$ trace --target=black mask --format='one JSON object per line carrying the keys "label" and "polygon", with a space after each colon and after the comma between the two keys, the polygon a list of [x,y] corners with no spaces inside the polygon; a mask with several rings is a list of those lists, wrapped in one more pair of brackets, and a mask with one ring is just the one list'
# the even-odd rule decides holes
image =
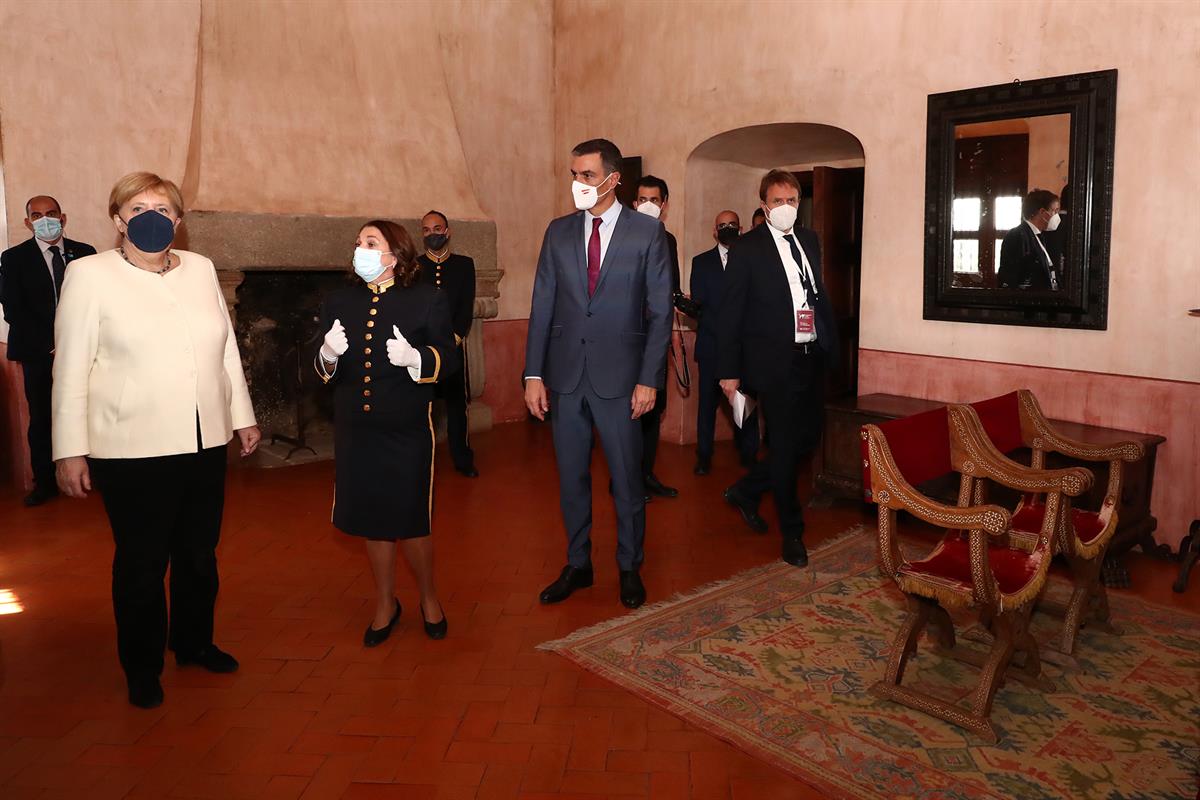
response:
{"label": "black mask", "polygon": [[175,227],[173,221],[163,214],[151,209],[143,212],[126,221],[127,229],[126,235],[132,244],[144,253],[158,253],[167,249],[173,241],[175,234]]}
{"label": "black mask", "polygon": [[740,234],[736,227],[729,227],[723,226],[718,228],[717,233],[717,239],[724,246],[728,247],[739,238]]}
{"label": "black mask", "polygon": [[432,252],[437,252],[442,250],[448,242],[449,238],[448,234],[431,234],[424,237],[423,240],[426,249]]}

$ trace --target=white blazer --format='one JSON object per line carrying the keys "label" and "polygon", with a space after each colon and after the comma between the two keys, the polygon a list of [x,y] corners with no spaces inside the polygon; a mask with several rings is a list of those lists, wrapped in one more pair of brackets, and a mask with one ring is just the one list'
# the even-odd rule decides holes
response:
{"label": "white blazer", "polygon": [[182,263],[162,276],[128,264],[116,249],[72,261],[67,271],[56,316],[52,398],[53,459],[84,455],[100,458],[140,458],[197,452],[197,417],[204,449],[229,443],[235,430],[255,425],[255,419],[232,326],[212,261],[195,253],[173,250]]}

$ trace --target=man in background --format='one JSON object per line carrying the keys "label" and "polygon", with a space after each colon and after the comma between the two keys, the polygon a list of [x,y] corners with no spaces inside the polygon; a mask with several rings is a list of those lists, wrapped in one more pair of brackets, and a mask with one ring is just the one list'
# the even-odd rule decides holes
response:
{"label": "man in background", "polygon": [[[644,483],[647,496],[676,497],[679,490],[662,483],[655,473],[655,468],[662,418],[667,406],[667,375],[664,371],[663,385],[665,390],[658,392],[655,408],[642,417],[643,443],[643,467]],[[666,181],[653,175],[646,175],[637,182],[634,210],[665,223],[669,209],[669,190]],[[671,289],[673,298],[679,294],[681,284],[677,241],[672,234],[664,229],[671,263]]]}
{"label": "man in background", "polygon": [[447,423],[447,440],[455,470],[471,479],[478,476],[468,432],[469,381],[465,342],[472,325],[476,286],[474,261],[470,257],[450,251],[451,230],[445,214],[432,209],[421,219],[421,231],[425,252],[417,258],[421,265],[421,279],[446,294],[451,314],[452,326],[463,367],[435,384],[435,395],[444,400]]}
{"label": "man in background", "polygon": [[[717,374],[717,351],[718,323],[724,275],[727,266],[730,246],[739,239],[742,229],[737,213],[726,209],[716,216],[712,233],[717,246],[694,257],[690,277],[691,298],[699,307],[695,354],[698,365],[697,458],[693,473],[706,476],[710,471],[714,445],[714,431],[718,403],[721,395]],[[734,439],[743,467],[750,468],[755,461],[759,442],[757,409],[744,422],[743,426],[734,428]]]}
{"label": "man in background", "polygon": [[21,363],[29,415],[28,439],[34,483],[33,491],[23,500],[26,506],[38,506],[58,495],[54,465],[51,459],[51,381],[54,347],[54,321],[66,268],[73,260],[97,253],[91,245],[64,238],[63,233],[67,219],[54,197],[42,195],[31,198],[26,204],[25,225],[34,235],[28,240],[0,253],[0,299],[5,319],[10,326],[7,355],[9,360]]}
{"label": "man in background", "polygon": [[761,207],[756,207],[752,215],[752,219],[751,230],[757,228],[766,221],[766,216],[764,211]]}
{"label": "man in background", "polygon": [[1022,209],[1023,223],[1007,232],[1002,241],[1000,261],[997,277],[1000,288],[1017,289],[1056,290],[1058,282],[1054,262],[1042,239],[1043,233],[1056,231],[1059,224],[1059,197],[1047,190],[1035,189],[1024,198]]}

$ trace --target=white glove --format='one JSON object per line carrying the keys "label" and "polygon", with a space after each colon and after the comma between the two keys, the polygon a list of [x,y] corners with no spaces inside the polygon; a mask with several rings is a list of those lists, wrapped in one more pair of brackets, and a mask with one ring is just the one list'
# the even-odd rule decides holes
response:
{"label": "white glove", "polygon": [[387,352],[390,363],[397,367],[407,367],[411,370],[415,369],[419,371],[421,364],[421,357],[419,351],[411,345],[394,324],[393,329],[394,338],[387,341]]}
{"label": "white glove", "polygon": [[336,362],[348,349],[348,340],[344,329],[339,319],[335,319],[329,331],[325,334],[323,343],[320,349],[320,355],[328,363]]}

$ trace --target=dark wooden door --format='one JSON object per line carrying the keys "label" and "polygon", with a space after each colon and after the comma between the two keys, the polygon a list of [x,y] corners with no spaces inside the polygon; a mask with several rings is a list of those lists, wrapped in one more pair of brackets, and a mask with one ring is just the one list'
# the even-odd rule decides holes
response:
{"label": "dark wooden door", "polygon": [[864,168],[847,168],[815,167],[812,172],[812,226],[819,238],[822,254],[822,277],[828,291],[839,330],[841,342],[836,368],[829,370],[827,385],[827,399],[857,394],[857,358],[859,338],[859,316]]}

